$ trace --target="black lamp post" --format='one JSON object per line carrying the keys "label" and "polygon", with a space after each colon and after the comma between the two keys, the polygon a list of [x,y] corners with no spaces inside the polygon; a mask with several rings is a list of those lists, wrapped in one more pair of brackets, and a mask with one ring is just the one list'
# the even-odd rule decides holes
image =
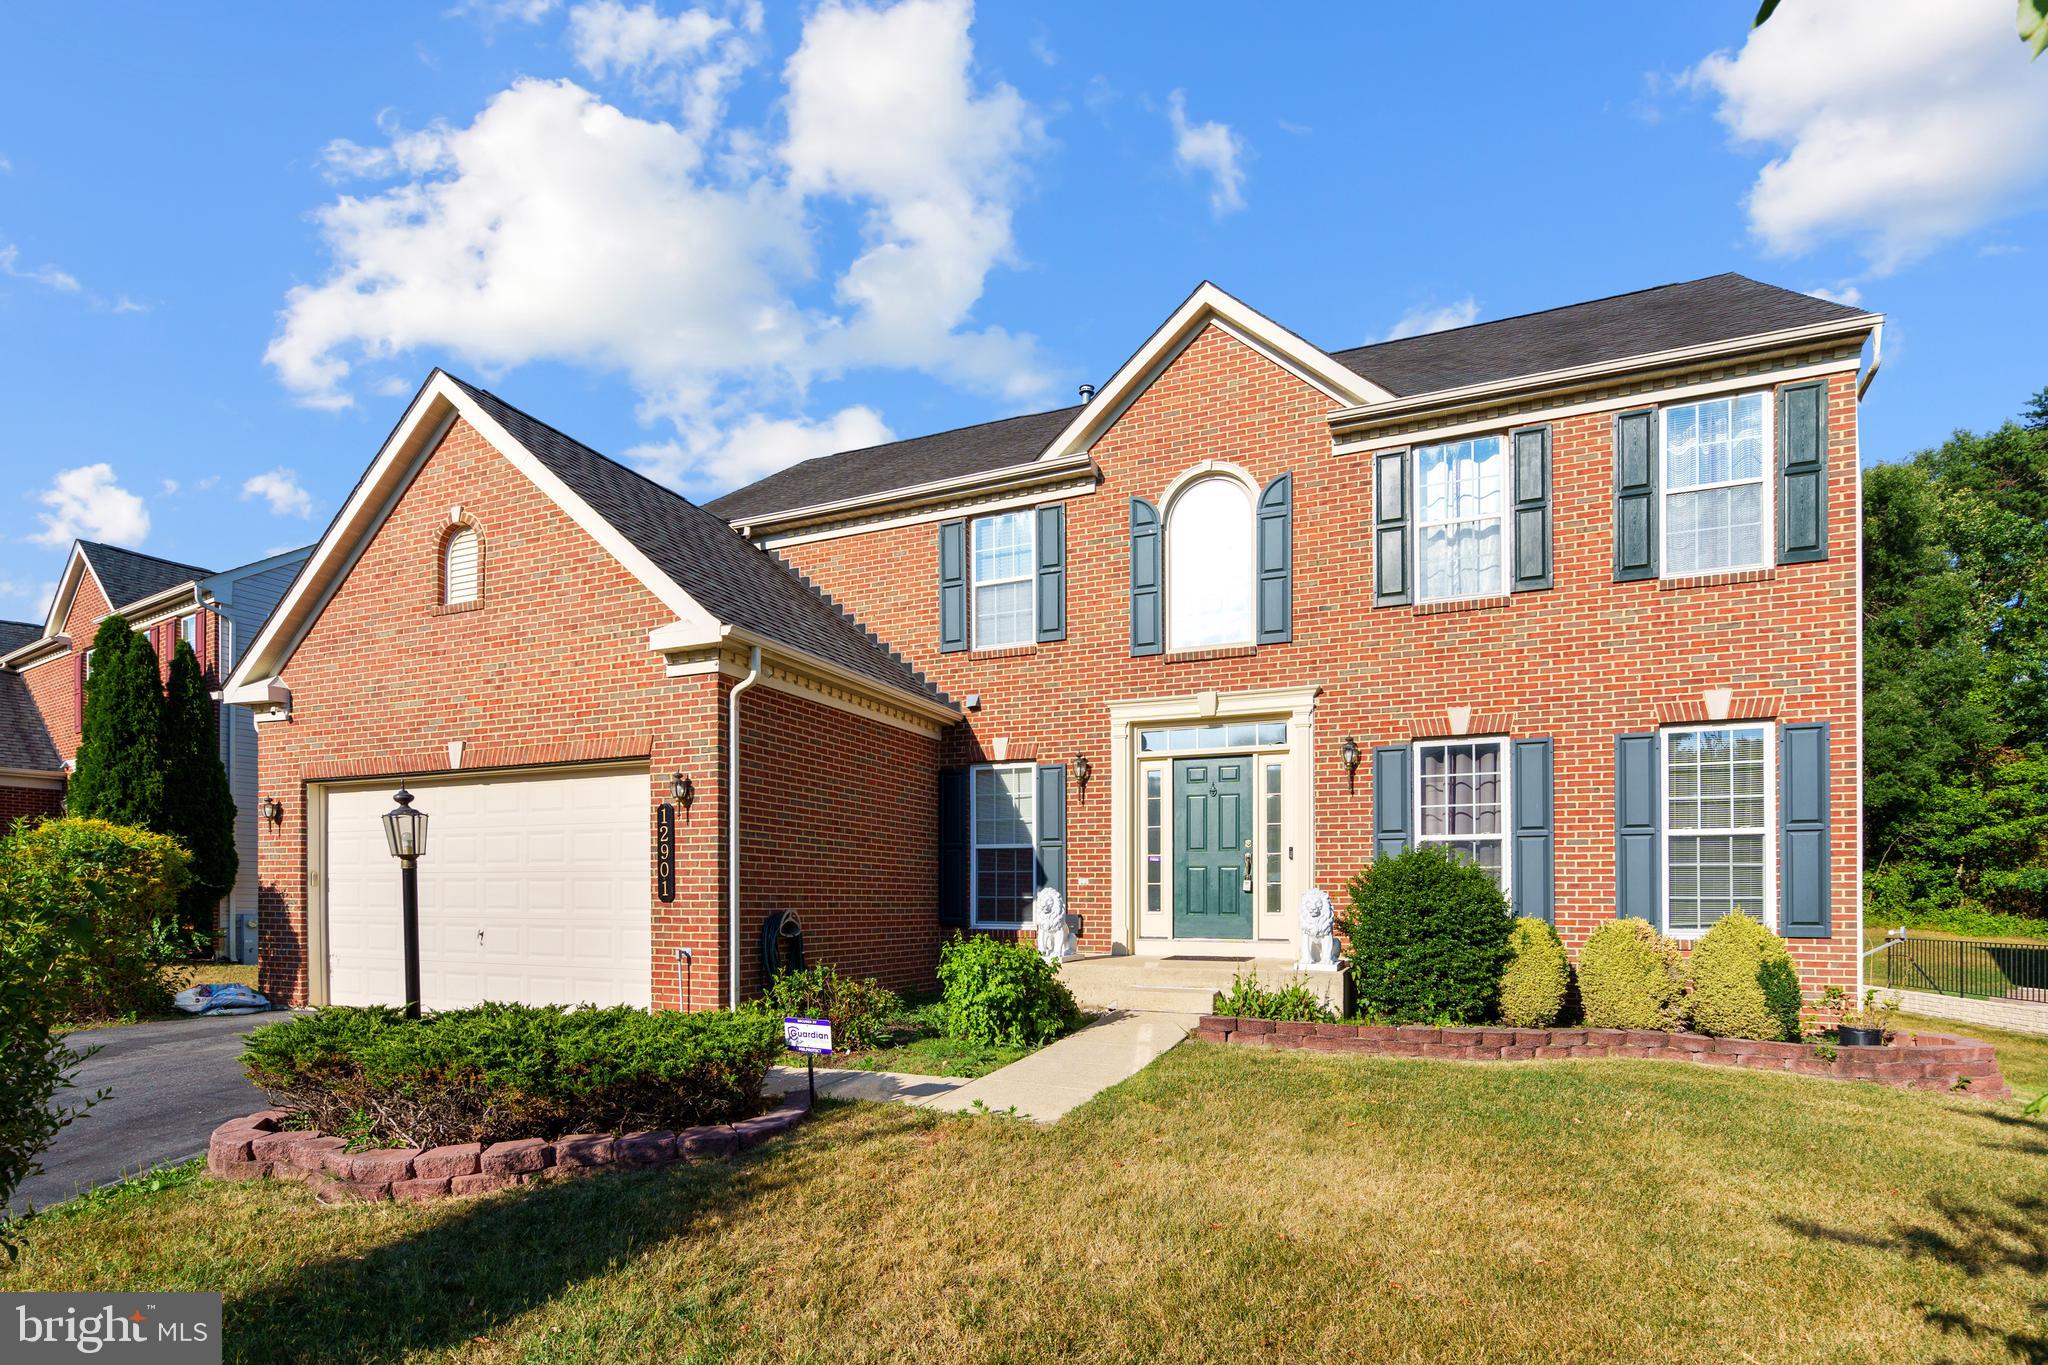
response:
{"label": "black lamp post", "polygon": [[401,862],[404,973],[405,977],[405,1015],[410,1018],[420,1018],[420,984],[417,862],[424,852],[429,816],[412,808],[413,796],[403,785],[395,795],[397,806],[382,817],[390,852]]}

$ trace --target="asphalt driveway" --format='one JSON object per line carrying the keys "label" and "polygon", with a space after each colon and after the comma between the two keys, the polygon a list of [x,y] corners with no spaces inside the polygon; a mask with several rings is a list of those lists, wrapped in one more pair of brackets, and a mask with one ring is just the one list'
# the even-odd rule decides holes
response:
{"label": "asphalt driveway", "polygon": [[197,1017],[106,1028],[71,1035],[74,1051],[97,1043],[101,1050],[84,1061],[76,1076],[78,1091],[87,1095],[106,1087],[112,1095],[59,1133],[41,1160],[45,1170],[18,1187],[9,1211],[57,1204],[77,1193],[161,1163],[178,1161],[204,1153],[211,1130],[227,1119],[262,1107],[264,1097],[244,1076],[238,1062],[242,1033],[289,1015],[275,1012],[247,1016]]}

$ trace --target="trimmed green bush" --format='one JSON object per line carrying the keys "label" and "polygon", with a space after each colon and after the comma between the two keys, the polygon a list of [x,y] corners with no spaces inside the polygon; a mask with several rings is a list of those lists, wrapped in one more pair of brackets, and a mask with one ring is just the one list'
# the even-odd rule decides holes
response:
{"label": "trimmed green bush", "polygon": [[1501,981],[1499,1019],[1510,1027],[1545,1028],[1558,1024],[1565,1013],[1571,982],[1571,968],[1563,945],[1552,924],[1537,918],[1523,917],[1513,920],[1509,942],[1512,955]]}
{"label": "trimmed green bush", "polygon": [[1677,1029],[1683,1017],[1682,951],[1676,943],[1659,935],[1646,921],[1625,917],[1600,925],[1581,948],[1578,964],[1578,985],[1586,1026],[1600,1028]]}
{"label": "trimmed green bush", "polygon": [[1212,1013],[1221,1016],[1303,1022],[1334,1022],[1336,1017],[1321,998],[1297,980],[1275,990],[1260,986],[1255,974],[1234,974],[1230,991],[1214,993]]}
{"label": "trimmed green bush", "polygon": [[762,1000],[774,1015],[829,1019],[833,1024],[834,1049],[863,1051],[876,1045],[883,1020],[902,1011],[901,997],[878,984],[873,978],[859,979],[841,976],[831,965],[821,964],[799,970],[777,973]]}
{"label": "trimmed green bush", "polygon": [[[65,925],[62,950],[55,954],[41,987],[49,1003],[49,1018],[77,1021],[161,1014],[171,1007],[167,970],[190,955],[191,941],[181,930],[176,911],[188,877],[189,855],[175,839],[98,819],[63,818],[20,827],[0,841],[0,897],[41,908],[52,923]],[[0,940],[26,931],[18,922],[0,921]]]}
{"label": "trimmed green bush", "polygon": [[1377,860],[1349,883],[1350,905],[1340,922],[1349,945],[1359,1013],[1404,1022],[1476,1023],[1492,1018],[1509,953],[1510,913],[1500,892],[1487,872],[1438,848],[1427,846]]}
{"label": "trimmed green bush", "polygon": [[1687,1005],[1691,1028],[1707,1035],[1777,1041],[1799,1039],[1801,994],[1796,968],[1781,937],[1745,914],[1733,913],[1717,921],[1691,950]]}
{"label": "trimmed green bush", "polygon": [[947,1036],[980,1045],[1036,1046],[1053,1040],[1080,1024],[1081,1011],[1053,964],[1040,957],[1030,945],[982,936],[956,936],[941,946],[938,970]]}
{"label": "trimmed green bush", "polygon": [[73,771],[65,793],[68,814],[161,831],[165,780],[162,757],[163,697],[157,656],[145,635],[136,633],[118,612],[101,620],[94,639],[90,673],[85,686],[83,723]]}
{"label": "trimmed green bush", "polygon": [[182,923],[198,945],[209,946],[218,933],[217,905],[234,884],[239,864],[234,828],[236,809],[220,754],[215,706],[192,647],[181,639],[177,642],[166,685],[161,742],[163,771],[161,823],[156,827],[178,839],[192,855],[191,880],[179,903]]}
{"label": "trimmed green bush", "polygon": [[325,1132],[347,1131],[372,1144],[414,1146],[682,1127],[746,1117],[758,1109],[767,1068],[783,1053],[780,1019],[758,1009],[710,1013],[648,1012],[628,1007],[541,1007],[490,1003],[410,1020],[388,1007],[331,1007],[250,1033],[241,1059],[251,1080]]}

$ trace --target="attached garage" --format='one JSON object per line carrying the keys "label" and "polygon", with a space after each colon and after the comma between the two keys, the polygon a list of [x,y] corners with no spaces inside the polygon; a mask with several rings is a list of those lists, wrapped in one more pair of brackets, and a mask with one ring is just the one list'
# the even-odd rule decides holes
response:
{"label": "attached garage", "polygon": [[[524,771],[408,783],[429,819],[427,853],[419,862],[421,1003],[428,1009],[461,1008],[484,1000],[544,1004],[650,1004],[650,794],[647,768],[604,771]],[[391,807],[395,781],[325,788],[322,824],[329,1001],[336,1004],[403,1004],[399,863],[388,852],[380,818]]]}

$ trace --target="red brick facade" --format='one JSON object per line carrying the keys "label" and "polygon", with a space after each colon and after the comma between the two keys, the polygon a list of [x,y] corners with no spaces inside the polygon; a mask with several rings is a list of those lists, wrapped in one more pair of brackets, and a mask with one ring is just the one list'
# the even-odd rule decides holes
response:
{"label": "red brick facade", "polygon": [[62,787],[24,786],[10,785],[0,782],[0,835],[12,829],[18,820],[61,815],[63,801]]}

